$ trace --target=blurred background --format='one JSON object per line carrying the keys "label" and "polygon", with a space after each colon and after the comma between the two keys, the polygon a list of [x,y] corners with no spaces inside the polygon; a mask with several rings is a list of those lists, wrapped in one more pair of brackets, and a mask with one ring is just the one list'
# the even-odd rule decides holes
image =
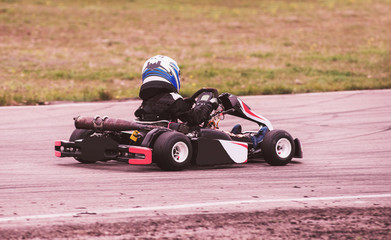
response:
{"label": "blurred background", "polygon": [[136,98],[141,84],[141,69],[145,60],[156,54],[167,55],[176,60],[181,68],[182,78],[182,95],[189,96],[197,89],[205,86],[218,88],[220,92],[229,92],[239,95],[278,94],[348,90],[391,88],[391,0],[280,0],[276,1],[254,0],[181,0],[106,0],[0,0],[0,105],[22,105],[45,104],[55,101],[91,101]]}

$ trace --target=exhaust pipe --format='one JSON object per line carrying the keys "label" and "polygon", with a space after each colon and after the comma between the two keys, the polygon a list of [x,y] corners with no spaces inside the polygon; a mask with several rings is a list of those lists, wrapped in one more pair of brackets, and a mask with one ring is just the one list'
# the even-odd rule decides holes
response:
{"label": "exhaust pipe", "polygon": [[125,120],[119,119],[110,119],[109,117],[105,116],[103,118],[98,115],[93,118],[91,117],[85,117],[79,116],[74,118],[75,127],[78,129],[88,129],[98,131],[118,131],[139,130],[151,130],[158,127],[159,126],[148,126]]}

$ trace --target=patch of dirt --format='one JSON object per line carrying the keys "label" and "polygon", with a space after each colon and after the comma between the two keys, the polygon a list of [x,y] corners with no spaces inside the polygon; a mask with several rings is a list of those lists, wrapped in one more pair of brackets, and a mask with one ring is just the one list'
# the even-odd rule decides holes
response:
{"label": "patch of dirt", "polygon": [[84,239],[391,239],[391,207],[374,207],[370,208],[341,208],[274,210],[261,212],[187,215],[183,216],[168,216],[145,219],[135,219],[131,218],[126,221],[111,223],[100,223],[77,225],[60,225],[40,227],[23,227],[10,229],[6,228],[0,229],[0,239],[67,239],[71,238]]}

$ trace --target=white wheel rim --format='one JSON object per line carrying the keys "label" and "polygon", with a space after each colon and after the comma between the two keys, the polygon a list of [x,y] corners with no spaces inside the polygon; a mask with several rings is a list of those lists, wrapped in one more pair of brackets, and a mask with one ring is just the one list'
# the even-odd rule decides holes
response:
{"label": "white wheel rim", "polygon": [[183,142],[177,142],[172,148],[172,157],[176,163],[182,163],[187,159],[189,152],[188,146]]}
{"label": "white wheel rim", "polygon": [[275,148],[277,155],[281,158],[286,158],[291,154],[292,148],[291,142],[287,139],[285,138],[281,138],[277,143]]}

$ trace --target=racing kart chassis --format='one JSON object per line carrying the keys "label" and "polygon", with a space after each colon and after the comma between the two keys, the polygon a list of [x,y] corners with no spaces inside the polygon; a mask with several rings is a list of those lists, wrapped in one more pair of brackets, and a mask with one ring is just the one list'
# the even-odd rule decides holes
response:
{"label": "racing kart chassis", "polygon": [[[245,163],[250,158],[256,158],[263,157],[270,165],[287,165],[293,157],[302,158],[303,154],[300,142],[297,138],[293,139],[290,134],[283,130],[273,130],[272,124],[265,118],[253,112],[244,102],[234,95],[225,93],[218,96],[216,88],[204,88],[196,92],[192,97],[195,102],[200,101],[213,97],[218,97],[220,105],[209,121],[196,128],[190,128],[181,123],[171,123],[167,121],[148,122],[130,121],[105,117],[74,117],[75,129],[68,142],[64,140],[55,142],[55,156],[60,157],[72,157],[82,163],[93,163],[97,161],[104,161],[115,160],[132,164],[144,165],[155,163],[164,170],[180,170],[186,168],[189,164],[202,166],[237,163]],[[269,130],[266,134],[258,149],[253,149],[252,142],[247,140],[237,139],[230,134],[216,129],[216,119],[222,117],[225,113],[255,122],[261,127],[266,126]]]}

